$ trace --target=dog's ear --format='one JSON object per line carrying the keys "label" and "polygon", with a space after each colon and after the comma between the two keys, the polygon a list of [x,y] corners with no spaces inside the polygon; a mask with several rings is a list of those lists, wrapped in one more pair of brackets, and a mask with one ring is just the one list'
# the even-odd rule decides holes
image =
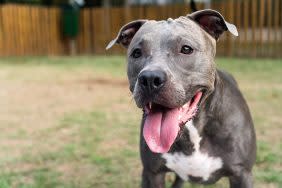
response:
{"label": "dog's ear", "polygon": [[188,17],[197,23],[207,32],[214,38],[217,40],[221,34],[225,31],[230,31],[233,35],[238,36],[238,32],[236,26],[225,21],[222,15],[218,12],[214,10],[208,9],[203,10],[197,11],[189,15],[188,16]]}
{"label": "dog's ear", "polygon": [[147,20],[136,20],[131,22],[130,22],[125,25],[122,27],[117,35],[118,36],[114,39],[107,45],[106,50],[107,50],[113,46],[115,43],[120,44],[126,48],[128,47],[131,41],[135,34],[140,28]]}

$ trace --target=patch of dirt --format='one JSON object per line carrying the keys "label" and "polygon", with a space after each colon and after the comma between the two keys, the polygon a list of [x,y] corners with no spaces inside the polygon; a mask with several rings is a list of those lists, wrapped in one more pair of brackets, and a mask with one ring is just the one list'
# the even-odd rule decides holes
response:
{"label": "patch of dirt", "polygon": [[105,78],[97,78],[91,79],[89,78],[84,80],[80,80],[77,82],[82,83],[86,83],[91,85],[94,84],[101,85],[105,85],[103,86],[107,85],[115,87],[119,86],[123,87],[128,86],[128,81],[124,80],[115,79],[111,78],[113,79]]}
{"label": "patch of dirt", "polygon": [[[45,131],[57,126],[59,121],[68,113],[80,111],[89,111],[95,108],[101,107],[110,103],[109,98],[112,100],[118,100],[128,89],[126,80],[118,80],[109,78],[99,79],[92,78],[87,74],[78,74],[74,76],[72,73],[63,72],[64,75],[58,81],[54,79],[59,73],[53,69],[44,71],[49,73],[44,75],[44,79],[40,80],[25,79],[21,79],[21,75],[17,75],[14,79],[4,79],[0,81],[1,86],[0,95],[0,148],[2,152],[0,152],[0,166],[6,166],[8,160],[4,160],[8,155],[10,159],[21,159],[23,154],[28,152],[35,153],[39,152],[43,150],[48,150],[52,151],[60,148],[60,143],[56,143],[56,138],[51,137],[47,139],[38,137]],[[7,77],[7,71],[0,69],[0,77]],[[31,70],[28,71],[32,74]]]}

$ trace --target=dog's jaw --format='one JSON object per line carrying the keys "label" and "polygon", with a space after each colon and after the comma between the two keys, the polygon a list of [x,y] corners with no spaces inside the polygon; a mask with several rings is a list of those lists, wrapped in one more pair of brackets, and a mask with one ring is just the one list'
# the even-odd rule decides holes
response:
{"label": "dog's jaw", "polygon": [[202,94],[202,92],[200,91],[195,94],[195,96],[182,106],[170,109],[171,108],[166,108],[160,105],[156,105],[156,103],[153,107],[151,102],[144,107],[145,115],[145,119],[143,131],[143,136],[148,146],[152,152],[157,153],[165,153],[169,151],[171,147],[179,133],[181,126],[193,118],[196,113]]}

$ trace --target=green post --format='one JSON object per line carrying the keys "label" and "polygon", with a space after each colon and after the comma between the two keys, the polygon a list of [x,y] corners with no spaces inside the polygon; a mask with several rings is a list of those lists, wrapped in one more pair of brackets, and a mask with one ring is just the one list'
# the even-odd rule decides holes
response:
{"label": "green post", "polygon": [[62,25],[63,35],[68,38],[69,44],[70,54],[73,55],[75,55],[77,50],[76,49],[76,37],[78,36],[79,32],[79,7],[75,5],[69,5],[64,7],[63,6],[62,15]]}

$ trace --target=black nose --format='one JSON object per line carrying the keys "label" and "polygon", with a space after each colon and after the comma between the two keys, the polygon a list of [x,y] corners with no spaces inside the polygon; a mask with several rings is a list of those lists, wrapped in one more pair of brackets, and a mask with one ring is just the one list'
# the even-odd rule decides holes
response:
{"label": "black nose", "polygon": [[165,84],[166,80],[166,74],[162,71],[159,70],[155,71],[145,71],[141,72],[138,78],[138,81],[142,89],[150,93],[152,92],[156,92],[157,91]]}

